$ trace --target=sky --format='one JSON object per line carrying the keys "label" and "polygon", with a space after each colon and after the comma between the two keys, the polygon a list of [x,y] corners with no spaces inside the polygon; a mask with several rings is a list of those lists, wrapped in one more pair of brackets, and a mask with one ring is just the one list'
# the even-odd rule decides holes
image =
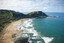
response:
{"label": "sky", "polygon": [[22,12],[28,12],[37,11],[50,12],[64,12],[64,0],[0,0],[0,9],[4,9],[17,11]]}

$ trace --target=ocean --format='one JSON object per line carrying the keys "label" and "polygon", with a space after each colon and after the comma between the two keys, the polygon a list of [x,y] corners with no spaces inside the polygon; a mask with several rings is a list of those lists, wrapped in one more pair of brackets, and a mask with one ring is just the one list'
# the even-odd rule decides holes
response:
{"label": "ocean", "polygon": [[[25,33],[33,33],[34,35],[32,36],[39,36],[43,39],[41,40],[44,40],[44,42],[40,42],[41,43],[64,43],[64,13],[46,13],[47,15],[56,16],[58,17],[52,17],[42,18],[30,19],[25,21],[21,27],[22,27],[21,30],[22,28],[26,30]],[[38,43],[39,43],[39,42],[35,42]],[[29,32],[26,32],[27,31]]]}

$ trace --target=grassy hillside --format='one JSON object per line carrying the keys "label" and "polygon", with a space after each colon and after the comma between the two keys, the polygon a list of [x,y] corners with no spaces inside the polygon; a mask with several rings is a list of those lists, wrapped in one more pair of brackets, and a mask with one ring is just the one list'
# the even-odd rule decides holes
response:
{"label": "grassy hillside", "polygon": [[30,18],[36,18],[47,17],[47,16],[44,12],[40,11],[35,11],[30,13],[29,13],[26,15]]}
{"label": "grassy hillside", "polygon": [[24,18],[27,16],[22,13],[17,12],[9,10],[0,10],[0,33],[1,31],[5,26],[6,25],[11,22],[15,20],[20,20],[18,19]]}
{"label": "grassy hillside", "polygon": [[47,17],[47,15],[41,11],[36,11],[26,14],[24,14],[22,13],[9,10],[0,10],[0,33],[1,31],[7,24],[12,22],[13,21],[18,20],[24,18],[36,18]]}

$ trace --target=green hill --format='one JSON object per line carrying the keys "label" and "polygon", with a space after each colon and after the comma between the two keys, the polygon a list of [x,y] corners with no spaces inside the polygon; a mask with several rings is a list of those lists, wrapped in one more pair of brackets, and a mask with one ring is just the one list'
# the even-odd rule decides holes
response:
{"label": "green hill", "polygon": [[37,11],[26,14],[24,14],[22,13],[9,10],[0,10],[0,33],[1,31],[7,24],[12,22],[13,21],[18,20],[24,18],[38,18],[47,17],[47,15],[41,11]]}
{"label": "green hill", "polygon": [[25,18],[27,16],[25,14],[13,11],[9,10],[0,10],[0,30],[1,32],[2,28],[6,27],[4,26],[11,22],[15,20],[18,20],[22,18]]}
{"label": "green hill", "polygon": [[47,17],[47,16],[44,12],[40,11],[35,11],[30,13],[29,13],[26,15],[30,18],[40,18]]}

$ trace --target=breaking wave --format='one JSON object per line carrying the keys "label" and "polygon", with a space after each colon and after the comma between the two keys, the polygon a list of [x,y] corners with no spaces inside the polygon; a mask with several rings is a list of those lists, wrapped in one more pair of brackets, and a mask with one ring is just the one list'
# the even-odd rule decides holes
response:
{"label": "breaking wave", "polygon": [[[19,31],[22,30],[24,30],[23,33],[33,33],[33,36],[40,36],[39,34],[35,29],[32,22],[33,22],[34,19],[29,19],[27,20],[22,23],[20,28]],[[54,38],[52,37],[48,37],[42,36],[41,35],[42,41],[43,39],[45,43],[47,43],[51,42]]]}

